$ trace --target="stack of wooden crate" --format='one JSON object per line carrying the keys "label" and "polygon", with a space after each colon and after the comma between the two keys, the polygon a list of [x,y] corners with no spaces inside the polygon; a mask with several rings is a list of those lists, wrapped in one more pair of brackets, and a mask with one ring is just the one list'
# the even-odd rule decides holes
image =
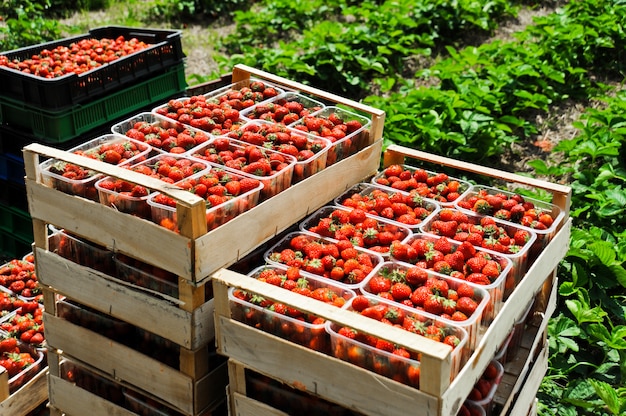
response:
{"label": "stack of wooden crate", "polygon": [[[31,144],[24,149],[27,191],[34,232],[34,250],[39,280],[45,291],[45,320],[49,368],[49,400],[52,413],[73,415],[94,414],[141,414],[139,410],[132,411],[99,394],[88,391],[75,382],[76,368],[87,371],[103,383],[127,392],[140,393],[161,410],[189,416],[219,413],[225,400],[228,378],[226,362],[211,368],[211,346],[215,345],[214,307],[215,298],[211,297],[211,276],[219,269],[234,263],[350,186],[376,173],[380,161],[384,112],[300,84],[287,82],[289,87],[322,96],[326,100],[346,105],[372,116],[367,145],[357,153],[334,164],[274,196],[219,227],[207,232],[204,200],[184,190],[175,189],[160,181],[141,174],[38,144]],[[156,224],[83,198],[63,193],[43,185],[39,167],[41,159],[49,157],[72,163],[164,193],[177,201],[178,234]],[[49,224],[114,252],[163,269],[178,276],[178,297],[174,298],[125,283],[112,276],[78,264],[49,249]],[[175,343],[179,351],[179,368],[168,367],[152,357],[152,351],[137,351],[96,332],[67,321],[60,316],[60,299],[73,301],[110,318],[119,320]],[[250,80],[251,72],[245,66],[233,70],[232,82]],[[281,82],[271,74],[255,72],[255,76]]]}

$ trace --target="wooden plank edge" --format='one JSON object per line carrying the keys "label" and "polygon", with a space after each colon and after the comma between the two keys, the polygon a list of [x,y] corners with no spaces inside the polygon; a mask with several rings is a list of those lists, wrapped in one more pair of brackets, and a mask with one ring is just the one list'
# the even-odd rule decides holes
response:
{"label": "wooden plank edge", "polygon": [[265,79],[280,86],[284,86],[293,90],[298,90],[324,99],[333,102],[351,107],[363,112],[371,114],[373,116],[384,116],[384,111],[344,97],[310,86],[255,68],[242,64],[238,64],[234,66],[232,73],[232,82],[235,83],[243,80],[248,79],[252,76],[259,78]]}
{"label": "wooden plank edge", "polygon": [[539,388],[544,377],[548,369],[548,362],[549,348],[546,343],[533,365],[523,383],[523,387],[519,392],[519,394],[516,399],[507,415],[513,416],[517,415],[528,414],[531,410]]}
{"label": "wooden plank edge", "polygon": [[[226,390],[229,383],[228,368],[228,362],[225,361],[202,378],[194,385],[194,405],[195,409],[205,409],[210,410],[226,399]],[[195,412],[200,414],[205,412],[199,412]]]}
{"label": "wooden plank edge", "polygon": [[[533,355],[539,346],[543,344],[544,337],[550,318],[556,309],[558,286],[556,279],[546,309],[543,313],[544,317],[539,326],[531,326],[530,329],[525,331],[523,341],[519,351],[525,353],[518,357],[524,361],[522,366],[517,366],[517,371],[510,371],[515,367],[515,362],[505,364],[505,379],[511,379],[512,383],[505,385],[503,384],[498,390],[494,399],[497,403],[499,400],[504,414],[512,404],[516,396],[524,386],[524,381],[533,362]],[[500,401],[501,396],[506,397],[506,400]]]}
{"label": "wooden plank edge", "polygon": [[4,415],[25,416],[34,410],[48,399],[48,367],[42,369],[30,380],[6,399],[0,402],[0,415]]}
{"label": "wooden plank edge", "polygon": [[[188,279],[193,279],[191,239],[175,233],[150,221],[120,212],[102,204],[55,190],[32,180],[26,179],[27,196],[30,214],[34,221],[38,220],[65,229],[69,232],[106,247],[113,252],[120,252],[167,270]],[[36,228],[35,244],[44,249],[47,245],[47,231],[45,227]],[[163,255],[163,242],[167,242],[168,256]],[[87,220],[88,216],[97,220]],[[78,222],[77,218],[85,218]]]}
{"label": "wooden plank edge", "polygon": [[[265,298],[296,308],[302,312],[312,314],[340,325],[350,326],[359,332],[368,334],[378,338],[392,340],[401,346],[414,351],[422,352],[423,357],[430,357],[442,363],[449,359],[452,348],[441,343],[371,319],[355,313],[320,302],[314,299],[302,296],[273,285],[271,285],[227,269],[222,269],[213,275],[214,284],[219,284],[249,292],[259,294]],[[229,311],[215,311],[219,314],[230,317]]]}
{"label": "wooden plank edge", "polygon": [[137,416],[133,412],[106,400],[75,385],[59,377],[50,375],[49,380],[50,395],[49,400],[51,406],[70,415],[111,416],[109,415],[124,416]]}
{"label": "wooden plank edge", "polygon": [[187,414],[193,414],[193,395],[194,381],[185,374],[133,349],[87,329],[44,312],[44,324],[46,328],[47,340],[51,348],[63,351],[63,355],[74,361],[84,362],[108,375],[111,379],[123,381],[157,397]]}
{"label": "wooden plank edge", "polygon": [[238,392],[230,392],[232,405],[229,411],[229,415],[236,416],[247,416],[251,415],[260,416],[288,416],[288,413],[283,412],[271,406],[248,397]]}
{"label": "wooden plank edge", "polygon": [[38,275],[40,283],[59,293],[113,317],[122,320],[163,337],[185,348],[194,350],[215,339],[215,329],[211,317],[213,313],[213,298],[192,312],[188,312],[171,303],[131,289],[107,279],[106,275],[87,267],[81,266],[46,250],[36,248]]}
{"label": "wooden plank edge", "polygon": [[461,369],[458,375],[451,383],[449,388],[443,395],[443,414],[455,414],[495,354],[497,348],[502,344],[516,320],[520,317],[531,301],[542,287],[545,281],[553,272],[566,253],[569,246],[569,239],[572,219],[568,219],[565,225],[554,237],[542,253],[536,260],[505,303],[482,337],[474,353],[470,356],[468,361]]}
{"label": "wooden plank edge", "polygon": [[[438,415],[439,399],[407,385],[398,382],[334,357],[306,348],[233,320],[223,317],[218,317],[221,337],[218,341],[219,352],[249,368],[293,387],[367,415],[402,415],[414,413],[415,408],[424,409],[424,415]],[[385,400],[381,402],[379,394],[372,394],[372,389],[385,396]],[[285,356],[293,364],[289,366],[284,365]],[[327,382],[332,373],[332,383]]]}

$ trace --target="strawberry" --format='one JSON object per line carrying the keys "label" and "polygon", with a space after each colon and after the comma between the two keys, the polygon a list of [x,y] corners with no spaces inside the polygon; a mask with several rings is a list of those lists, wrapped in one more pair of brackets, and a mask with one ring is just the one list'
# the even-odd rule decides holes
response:
{"label": "strawberry", "polygon": [[453,348],[457,347],[461,341],[456,335],[448,335],[444,338],[443,343],[449,345]]}
{"label": "strawberry", "polygon": [[495,379],[498,375],[498,370],[494,363],[490,362],[483,374],[483,377],[489,380],[491,380]]}
{"label": "strawberry", "polygon": [[401,301],[410,297],[412,293],[411,287],[405,283],[397,282],[392,285],[389,291],[390,291],[392,296],[395,301]]}
{"label": "strawberry", "polygon": [[515,231],[513,238],[515,242],[516,245],[523,246],[529,241],[531,237],[529,232],[525,230],[520,230]]}
{"label": "strawberry", "polygon": [[432,294],[429,288],[424,286],[420,286],[414,290],[410,297],[410,299],[414,305],[422,307],[426,301],[429,299]]}
{"label": "strawberry", "polygon": [[424,303],[423,307],[425,311],[433,314],[438,315],[442,314],[444,310],[443,302],[444,298],[438,295],[431,295]]}
{"label": "strawberry", "polygon": [[364,309],[368,307],[369,307],[369,299],[362,295],[358,295],[352,299],[352,307],[355,311],[360,312]]}
{"label": "strawberry", "polygon": [[379,275],[375,275],[370,279],[369,284],[369,289],[371,293],[377,294],[383,292],[388,292],[391,288],[391,284],[390,280],[384,277]]}
{"label": "strawberry", "polygon": [[369,306],[361,311],[361,315],[380,321],[384,318],[385,314],[387,311],[387,306],[386,306],[382,304],[376,304],[378,305]]}
{"label": "strawberry", "polygon": [[468,317],[472,315],[476,310],[478,306],[477,302],[474,300],[468,297],[461,297],[457,302],[457,310],[458,310],[463,313]]}
{"label": "strawberry", "polygon": [[488,215],[492,212],[492,206],[484,199],[478,199],[474,204],[471,209],[479,214]]}

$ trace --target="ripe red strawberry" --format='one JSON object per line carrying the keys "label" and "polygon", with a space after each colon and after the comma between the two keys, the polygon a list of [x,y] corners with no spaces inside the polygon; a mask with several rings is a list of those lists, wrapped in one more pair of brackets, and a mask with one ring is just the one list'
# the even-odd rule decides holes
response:
{"label": "ripe red strawberry", "polygon": [[488,260],[482,270],[482,273],[486,276],[492,281],[498,278],[502,270],[499,263],[497,261],[493,260]]}
{"label": "ripe red strawberry", "polygon": [[414,286],[419,286],[424,284],[428,278],[428,274],[425,270],[418,267],[412,267],[407,269],[405,276],[405,278],[408,284]]}
{"label": "ripe red strawberry", "polygon": [[[443,254],[447,254],[452,252],[453,248],[453,245],[451,241],[447,238],[438,238],[435,242],[433,248],[438,251],[442,252]],[[456,223],[454,223],[454,227],[456,230]]]}
{"label": "ripe red strawberry", "polygon": [[404,283],[398,282],[391,285],[390,292],[394,300],[400,302],[403,300],[407,299],[411,296],[412,292],[411,287]]}
{"label": "ripe red strawberry", "polygon": [[475,292],[474,288],[468,284],[464,283],[462,283],[457,287],[456,291],[459,298],[466,297],[470,298],[474,298]]}
{"label": "ripe red strawberry", "polygon": [[465,321],[469,318],[462,312],[457,310],[451,315],[450,319],[454,321],[458,321],[460,322]]}
{"label": "ripe red strawberry", "polygon": [[432,294],[429,288],[425,286],[420,286],[415,289],[411,295],[410,299],[414,305],[422,307],[426,301]]}
{"label": "ripe red strawberry", "polygon": [[472,208],[472,210],[480,214],[487,215],[491,214],[493,208],[489,203],[489,202],[484,199],[478,199],[474,204]]}
{"label": "ripe red strawberry", "polygon": [[365,296],[361,295],[357,295],[352,301],[352,307],[355,311],[360,312],[364,309],[368,307],[369,307],[369,301]]}
{"label": "ripe red strawberry", "polygon": [[436,315],[440,315],[444,312],[443,302],[444,298],[441,296],[432,294],[424,303],[423,307],[425,311]]}
{"label": "ripe red strawberry", "polygon": [[516,245],[523,246],[530,240],[531,236],[529,232],[521,229],[516,231],[513,237],[514,240]]}
{"label": "ripe red strawberry", "polygon": [[390,291],[391,287],[391,281],[385,277],[379,275],[375,275],[370,279],[369,284],[369,289],[371,293],[377,294],[382,292],[386,292]]}
{"label": "ripe red strawberry", "polygon": [[453,348],[455,348],[460,344],[461,340],[455,335],[448,335],[444,338],[443,343],[444,343],[451,346]]}
{"label": "ripe red strawberry", "polygon": [[489,380],[492,380],[496,378],[498,374],[498,370],[494,363],[492,362],[491,361],[485,370],[484,374],[483,372],[483,377]]}
{"label": "ripe red strawberry", "polygon": [[387,311],[387,306],[382,304],[376,304],[378,305],[369,306],[361,311],[361,315],[380,321],[384,318],[385,314]]}
{"label": "ripe red strawberry", "polygon": [[478,306],[477,302],[474,300],[468,297],[461,297],[457,302],[457,310],[461,311],[462,312],[469,317],[470,316],[475,312]]}

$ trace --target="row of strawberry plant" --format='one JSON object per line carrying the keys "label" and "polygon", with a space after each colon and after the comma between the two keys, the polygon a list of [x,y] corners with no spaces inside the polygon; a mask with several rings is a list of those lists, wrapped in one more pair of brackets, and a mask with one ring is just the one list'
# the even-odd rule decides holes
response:
{"label": "row of strawberry plant", "polygon": [[615,95],[598,97],[605,103],[599,108],[590,107],[575,124],[579,132],[574,138],[559,143],[554,149],[565,161],[557,165],[538,160],[531,163],[538,174],[570,177],[573,191],[571,216],[577,221],[571,239],[571,246],[560,270],[559,307],[549,326],[549,338],[551,351],[549,372],[542,385],[540,393],[542,415],[626,415],[626,267],[626,193],[624,189],[626,182],[626,90],[622,90]]}
{"label": "row of strawberry plant", "polygon": [[[624,70],[624,41],[623,23],[626,19],[626,6],[610,1],[600,3],[582,0],[573,2],[551,15],[538,19],[511,42],[496,42],[458,51],[450,48],[450,57],[423,71],[419,80],[401,86],[387,97],[372,96],[366,101],[387,111],[385,133],[392,141],[440,153],[477,160],[496,154],[519,136],[531,136],[537,132],[532,118],[537,112],[548,114],[555,104],[570,98],[584,102],[596,93],[608,98],[612,92],[591,79],[613,79]],[[624,223],[626,167],[623,145],[626,134],[626,92],[607,99],[605,110],[590,109],[575,125],[581,132],[574,140],[561,142],[553,151],[562,153],[565,163],[551,164],[541,160],[531,162],[538,174],[558,181],[569,178],[573,189],[572,216],[575,221],[570,250],[559,271],[560,299],[557,311],[549,326],[550,369],[541,389],[540,415],[620,415],[626,412],[626,252],[626,236]]]}
{"label": "row of strawberry plant", "polygon": [[318,1],[304,3],[283,1],[264,1],[259,7],[236,13],[237,31],[221,41],[221,49],[225,54],[215,57],[222,71],[239,62],[262,68],[270,72],[307,83],[322,85],[328,90],[353,98],[362,98],[370,89],[372,80],[376,78],[392,78],[406,71],[406,61],[410,58],[430,55],[432,50],[449,43],[463,42],[467,33],[486,35],[495,29],[500,20],[515,15],[515,8],[508,2],[500,0],[490,2],[467,0],[451,2],[441,0],[437,2],[401,0],[377,2],[372,0],[358,3],[342,1],[330,6]]}
{"label": "row of strawberry plant", "polygon": [[369,96],[367,102],[387,111],[386,135],[408,146],[416,146],[436,152],[476,160],[496,155],[518,137],[528,137],[536,132],[534,118],[537,113],[546,114],[552,106],[568,98],[583,99],[602,86],[591,81],[595,73],[612,74],[624,69],[624,44],[626,37],[620,29],[626,15],[624,4],[616,6],[610,1],[600,3],[583,0],[571,3],[553,14],[537,19],[535,23],[517,34],[517,39],[507,42],[497,41],[459,50],[449,48],[449,57],[420,72],[419,77],[403,85],[387,97]]}
{"label": "row of strawberry plant", "polygon": [[28,0],[8,0],[0,2],[0,51],[9,50],[57,39],[60,34],[61,28],[58,22],[50,17],[51,11],[51,4],[50,0],[40,1],[37,2]]}

